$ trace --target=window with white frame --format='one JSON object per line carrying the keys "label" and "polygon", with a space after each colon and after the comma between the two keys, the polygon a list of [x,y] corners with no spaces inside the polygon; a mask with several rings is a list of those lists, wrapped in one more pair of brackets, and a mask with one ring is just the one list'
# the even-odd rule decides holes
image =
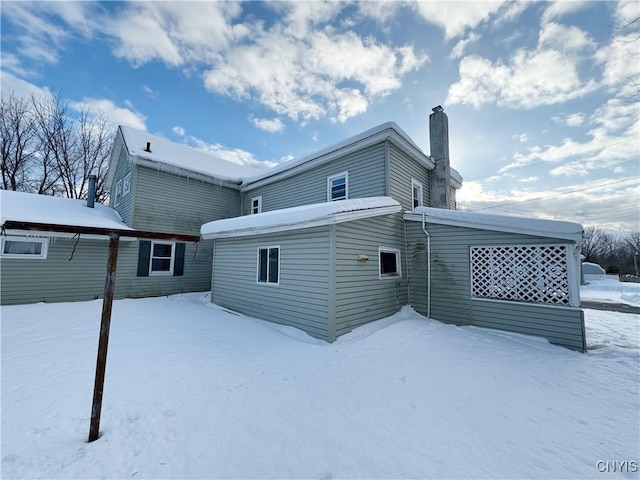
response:
{"label": "window with white frame", "polygon": [[129,173],[124,177],[123,182],[123,194],[121,195],[125,196],[130,193],[131,189],[131,173]]}
{"label": "window with white frame", "polygon": [[412,194],[412,205],[413,209],[423,206],[423,187],[422,183],[414,179],[411,180]]}
{"label": "window with white frame", "polygon": [[173,275],[174,262],[175,256],[175,244],[172,242],[163,242],[153,241],[151,244],[149,271],[149,275]]}
{"label": "window with white frame", "polygon": [[331,201],[344,200],[348,199],[348,172],[344,172],[331,176],[327,177],[327,201]]}
{"label": "window with white frame", "polygon": [[386,247],[379,247],[379,278],[396,278],[401,277],[401,273],[400,250]]}
{"label": "window with white frame", "polygon": [[277,285],[279,284],[280,252],[280,246],[271,246],[267,247],[258,247],[257,270],[257,283],[262,284],[270,284]]}
{"label": "window with white frame", "polygon": [[116,183],[113,206],[118,206],[120,203],[122,195],[123,182],[124,181],[120,180]]}
{"label": "window with white frame", "polygon": [[48,250],[48,238],[14,237],[2,237],[1,252],[2,257],[13,258],[21,258],[46,259]]}
{"label": "window with white frame", "polygon": [[251,214],[257,214],[262,212],[262,196],[256,196],[258,197],[253,197],[251,201]]}

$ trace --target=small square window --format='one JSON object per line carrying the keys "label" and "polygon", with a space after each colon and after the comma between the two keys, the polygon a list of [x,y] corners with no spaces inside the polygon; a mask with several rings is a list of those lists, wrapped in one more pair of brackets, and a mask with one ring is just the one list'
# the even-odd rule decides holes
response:
{"label": "small square window", "polygon": [[251,199],[251,214],[257,214],[262,212],[262,196],[258,196]]}
{"label": "small square window", "polygon": [[130,193],[131,189],[131,173],[129,173],[124,177],[123,182],[123,196],[125,196]]}
{"label": "small square window", "polygon": [[9,258],[22,258],[47,259],[48,239],[44,238],[14,237],[3,237],[2,239],[1,256]]}
{"label": "small square window", "polygon": [[396,278],[401,277],[400,250],[391,248],[379,247],[379,278]]}
{"label": "small square window", "polygon": [[412,190],[412,205],[413,209],[418,207],[423,206],[423,187],[422,183],[414,179],[411,180]]}
{"label": "small square window", "polygon": [[173,275],[174,257],[174,243],[158,242],[152,242],[151,249],[149,275]]}
{"label": "small square window", "polygon": [[344,172],[327,178],[327,201],[331,201],[344,200],[348,199],[348,172]]}
{"label": "small square window", "polygon": [[257,282],[260,284],[270,284],[279,285],[279,264],[280,256],[279,254],[280,246],[273,246],[271,247],[258,247],[258,254]]}

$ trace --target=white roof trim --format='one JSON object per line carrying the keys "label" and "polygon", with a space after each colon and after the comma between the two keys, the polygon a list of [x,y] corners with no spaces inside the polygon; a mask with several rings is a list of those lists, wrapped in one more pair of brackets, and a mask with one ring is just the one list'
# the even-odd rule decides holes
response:
{"label": "white roof trim", "polygon": [[570,222],[501,215],[495,215],[425,207],[419,207],[414,210],[404,214],[404,219],[412,221],[422,221],[423,212],[427,223],[447,225],[528,235],[542,237],[568,240],[574,242],[579,242],[582,238],[583,228],[581,224]]}
{"label": "white roof trim", "polygon": [[424,165],[428,169],[433,169],[435,165],[431,158],[422,151],[398,125],[393,122],[387,122],[309,155],[296,160],[285,162],[259,175],[245,179],[241,188],[244,192],[286,178],[331,161],[336,158],[387,140],[391,141],[407,154]]}
{"label": "white roof trim", "polygon": [[402,211],[401,205],[396,201],[388,197],[371,197],[369,198],[353,199],[341,201],[307,205],[214,221],[201,226],[201,234],[203,239],[214,239],[257,235],[330,225],[378,216],[398,213]]}
{"label": "white roof trim", "polygon": [[[34,238],[49,238],[72,239],[75,241],[79,236],[79,240],[100,240],[109,241],[109,235],[82,234],[59,232],[52,232],[44,230],[25,230],[7,229],[6,232],[7,236],[16,236]],[[120,241],[133,241],[138,239],[135,237],[119,236]]]}

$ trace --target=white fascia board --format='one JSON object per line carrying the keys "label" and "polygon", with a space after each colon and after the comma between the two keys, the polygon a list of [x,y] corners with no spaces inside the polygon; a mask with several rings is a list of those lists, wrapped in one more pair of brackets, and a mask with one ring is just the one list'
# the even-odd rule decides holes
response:
{"label": "white fascia board", "polygon": [[463,178],[459,172],[453,168],[450,169],[451,173],[451,184],[454,188],[459,189],[462,187]]}
{"label": "white fascia board", "polygon": [[145,167],[151,169],[192,179],[201,181],[219,186],[224,186],[233,189],[239,190],[240,188],[241,179],[231,179],[224,177],[217,177],[196,172],[156,160],[151,160],[136,155],[128,157],[133,160],[133,164]]}
{"label": "white fascia board", "polygon": [[386,128],[366,138],[359,139],[348,145],[341,145],[333,150],[327,151],[322,150],[307,160],[303,160],[299,163],[294,163],[291,167],[271,173],[267,172],[257,177],[245,179],[241,187],[242,192],[249,191],[253,189],[279,181],[332,161],[340,157],[387,140],[391,141],[408,155],[431,170],[435,165],[431,158],[425,154],[404,134],[398,131],[399,127],[394,124],[384,124]]}
{"label": "white fascia board", "polygon": [[[11,229],[6,230],[7,236],[17,236],[35,238],[51,238],[72,239],[77,238],[78,234],[61,232],[53,232],[34,230],[18,230]],[[105,235],[100,235],[80,234],[80,240],[109,240],[109,236]],[[133,241],[138,239],[134,237],[130,237],[120,236],[120,241]]]}
{"label": "white fascia board", "polygon": [[[582,233],[574,233],[543,231],[534,230],[516,226],[498,225],[493,225],[489,224],[463,220],[459,220],[440,218],[425,215],[425,222],[428,223],[453,226],[510,233],[549,238],[568,240],[574,243],[582,241]],[[404,212],[404,218],[405,220],[422,222],[422,214],[411,212]]]}
{"label": "white fascia board", "polygon": [[381,207],[373,209],[359,210],[328,215],[314,220],[288,224],[282,224],[256,228],[246,228],[215,233],[203,234],[201,235],[203,239],[215,239],[261,235],[303,229],[336,224],[379,216],[398,213],[402,210],[402,206],[391,206],[387,207]]}
{"label": "white fascia board", "polygon": [[126,147],[122,134],[119,126],[118,128],[111,151],[110,156],[109,165],[106,179],[104,185],[105,191],[110,192],[110,186],[112,185],[115,175],[118,160],[120,156],[120,153],[123,147]]}

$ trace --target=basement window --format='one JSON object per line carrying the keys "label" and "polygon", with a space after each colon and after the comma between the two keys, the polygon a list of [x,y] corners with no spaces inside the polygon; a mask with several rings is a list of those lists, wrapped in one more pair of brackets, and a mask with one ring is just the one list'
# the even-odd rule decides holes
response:
{"label": "basement window", "polygon": [[400,250],[386,247],[379,247],[379,278],[397,278],[401,277]]}
{"label": "basement window", "polygon": [[328,177],[327,180],[327,201],[333,201],[344,200],[348,199],[348,172],[342,172],[342,173]]}
{"label": "basement window", "polygon": [[258,247],[257,284],[266,284],[279,285],[279,270],[280,256],[279,254],[280,246],[271,246],[267,247]]}
{"label": "basement window", "polygon": [[48,243],[48,239],[44,238],[14,237],[3,237],[2,240],[1,251],[2,257],[9,258],[20,258],[24,259],[28,258],[39,259],[47,259]]}

